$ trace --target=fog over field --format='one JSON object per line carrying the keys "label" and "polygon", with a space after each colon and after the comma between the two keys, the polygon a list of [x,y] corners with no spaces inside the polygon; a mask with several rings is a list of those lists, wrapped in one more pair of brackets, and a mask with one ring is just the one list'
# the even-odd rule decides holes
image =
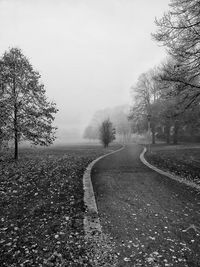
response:
{"label": "fog over field", "polygon": [[98,267],[143,266],[200,267],[200,67],[200,0],[0,0],[0,267],[41,267],[87,266]]}
{"label": "fog over field", "polygon": [[58,142],[80,141],[85,127],[89,122],[96,110],[127,104],[131,101],[130,92],[131,85],[135,83],[139,74],[159,63],[166,55],[163,47],[159,47],[151,38],[151,33],[155,31],[154,17],[161,17],[163,13],[168,7],[168,0],[62,0],[55,1],[50,0],[0,0],[0,34],[1,38],[0,47],[0,54],[12,47],[19,47],[30,60],[33,65],[40,73],[47,92],[47,96],[57,104],[59,111],[56,116],[55,124],[58,128]]}

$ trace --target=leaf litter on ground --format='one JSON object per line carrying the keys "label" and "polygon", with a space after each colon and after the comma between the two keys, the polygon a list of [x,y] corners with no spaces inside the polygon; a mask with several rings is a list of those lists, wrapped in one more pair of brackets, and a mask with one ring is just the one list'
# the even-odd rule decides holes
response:
{"label": "leaf litter on ground", "polygon": [[[1,155],[0,166],[0,266],[4,267],[51,266],[110,266],[107,264],[114,262],[113,244],[110,242],[108,237],[101,240],[101,242],[95,242],[91,240],[86,240],[84,236],[83,221],[84,213],[85,209],[83,199],[83,185],[82,176],[88,164],[97,157],[110,151],[97,146],[93,146],[70,147],[46,149],[22,149],[19,160],[16,162],[8,156]],[[119,148],[116,146],[110,148],[111,150]]]}
{"label": "leaf litter on ground", "polygon": [[153,147],[151,153],[147,153],[145,156],[150,163],[163,170],[171,173],[185,179],[195,183],[200,186],[200,148],[196,148],[190,149],[191,148],[183,149],[176,149],[176,147],[167,149],[163,149],[162,146],[160,149],[156,148],[155,151]]}

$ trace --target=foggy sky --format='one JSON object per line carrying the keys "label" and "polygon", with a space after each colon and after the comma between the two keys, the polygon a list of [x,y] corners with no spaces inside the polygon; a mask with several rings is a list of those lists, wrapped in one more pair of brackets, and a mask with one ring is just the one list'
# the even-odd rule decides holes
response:
{"label": "foggy sky", "polygon": [[78,138],[77,130],[81,134],[83,128],[89,121],[96,110],[123,104],[130,102],[130,88],[136,81],[139,75],[160,62],[166,55],[164,48],[158,46],[151,38],[151,32],[155,31],[154,19],[161,16],[168,8],[169,0],[52,0],[0,0],[0,55],[10,47],[19,47],[42,76],[42,81],[45,85],[48,97],[57,103],[59,110],[55,123],[59,127],[58,136],[62,137],[70,135],[72,139]]}

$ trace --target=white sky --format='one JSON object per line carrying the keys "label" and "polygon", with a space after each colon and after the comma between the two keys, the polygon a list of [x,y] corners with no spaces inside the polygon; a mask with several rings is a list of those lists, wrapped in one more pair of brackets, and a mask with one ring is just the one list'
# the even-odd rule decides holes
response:
{"label": "white sky", "polygon": [[10,47],[20,47],[33,65],[42,74],[42,81],[45,85],[48,97],[57,103],[59,110],[56,120],[59,130],[59,136],[71,131],[74,136],[73,129],[82,129],[84,125],[88,123],[94,112],[99,109],[124,104],[130,102],[130,88],[136,81],[139,75],[160,62],[165,56],[164,48],[159,47],[152,39],[150,34],[155,31],[154,19],[163,15],[168,9],[169,0],[0,0],[0,55]]}

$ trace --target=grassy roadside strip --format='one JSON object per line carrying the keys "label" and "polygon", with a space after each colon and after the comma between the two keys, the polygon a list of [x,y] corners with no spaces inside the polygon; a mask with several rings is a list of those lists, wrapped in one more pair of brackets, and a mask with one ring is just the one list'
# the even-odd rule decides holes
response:
{"label": "grassy roadside strip", "polygon": [[173,175],[179,176],[184,179],[188,181],[192,182],[198,185],[200,185],[200,148],[188,148],[174,147],[160,146],[153,147],[152,145],[151,153],[147,152],[145,155],[146,160],[151,164],[156,167],[162,170],[170,173]]}
{"label": "grassy roadside strip", "polygon": [[[92,240],[86,241],[84,237],[83,222],[84,210],[82,176],[88,164],[93,160],[101,155],[110,152],[98,146],[72,147],[37,150],[30,149],[21,151],[21,157],[17,163],[8,158],[0,160],[0,266],[7,266],[11,267],[18,266],[89,266],[103,266],[104,262],[113,262],[112,247],[107,236],[102,240],[102,244],[94,244]],[[110,147],[109,150],[115,150],[120,146]]]}

